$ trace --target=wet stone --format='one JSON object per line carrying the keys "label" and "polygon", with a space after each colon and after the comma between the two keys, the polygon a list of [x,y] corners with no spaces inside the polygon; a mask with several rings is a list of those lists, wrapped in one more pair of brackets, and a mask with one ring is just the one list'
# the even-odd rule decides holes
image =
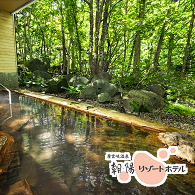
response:
{"label": "wet stone", "polygon": [[2,188],[7,180],[7,175],[10,169],[11,165],[18,150],[18,146],[15,139],[11,136],[5,133],[1,132],[0,131],[1,143],[0,158],[0,189]]}
{"label": "wet stone", "polygon": [[27,181],[26,180],[22,180],[18,182],[5,188],[2,193],[2,195],[18,195],[16,194],[20,195],[18,194],[25,195],[33,195],[33,194]]}
{"label": "wet stone", "polygon": [[38,192],[39,190],[40,194],[51,195],[56,195],[60,194],[67,195],[71,195],[70,191],[69,190],[69,189],[66,184],[62,182],[57,178],[52,178],[48,180],[43,184],[43,185],[39,187]]}
{"label": "wet stone", "polygon": [[158,137],[159,140],[167,146],[177,146],[178,148],[178,152],[176,156],[179,158],[183,159],[181,160],[186,160],[191,163],[194,164],[195,164],[195,141],[189,134],[181,132],[175,132],[169,133],[171,132],[168,132],[164,133],[160,133]]}
{"label": "wet stone", "polygon": [[5,136],[0,136],[0,151],[3,145],[4,146],[7,140],[7,137]]}

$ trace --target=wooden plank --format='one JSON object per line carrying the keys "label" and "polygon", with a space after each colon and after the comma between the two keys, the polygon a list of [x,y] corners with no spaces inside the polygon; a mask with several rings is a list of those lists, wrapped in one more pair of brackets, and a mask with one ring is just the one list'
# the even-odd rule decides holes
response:
{"label": "wooden plank", "polygon": [[9,18],[10,19],[0,17],[0,24],[6,24],[13,25],[14,23],[12,17],[11,19]]}
{"label": "wooden plank", "polygon": [[2,69],[2,67],[6,68],[10,68],[13,67],[11,68],[15,67],[16,61],[17,60],[12,60],[6,59],[8,60],[2,59],[4,60],[0,60],[0,65]]}
{"label": "wooden plank", "polygon": [[11,48],[9,49],[15,48],[15,46],[14,42],[12,43],[1,43],[1,48]]}
{"label": "wooden plank", "polygon": [[3,41],[7,41],[7,40],[15,42],[15,38],[12,34],[12,36],[7,37],[3,36],[5,37],[1,36],[0,39],[0,41],[3,42]]}
{"label": "wooden plank", "polygon": [[13,38],[11,39],[0,39],[1,44],[4,45],[8,45],[6,44],[10,45],[8,44],[14,44],[15,43],[15,39]]}
{"label": "wooden plank", "polygon": [[1,30],[3,29],[0,30],[0,35],[2,36],[6,36],[4,35],[9,36],[14,36],[14,30],[12,31],[8,31],[10,32],[6,31],[6,29]]}
{"label": "wooden plank", "polygon": [[11,54],[7,55],[1,55],[0,53],[0,61],[2,61],[2,59],[14,60],[15,61],[16,60],[16,56],[14,55],[9,55]]}
{"label": "wooden plank", "polygon": [[13,17],[13,15],[4,11],[0,11],[0,16],[5,17]]}
{"label": "wooden plank", "polygon": [[4,55],[12,53],[16,53],[16,48],[8,49],[10,48],[0,48],[0,54],[4,54]]}
{"label": "wooden plank", "polygon": [[9,32],[9,31],[14,29],[14,26],[12,25],[4,25],[6,24],[0,26],[0,30],[8,30],[5,32]]}
{"label": "wooden plank", "polygon": [[15,67],[16,69],[16,62],[5,62],[5,63],[0,61],[0,68],[3,69],[10,69]]}
{"label": "wooden plank", "polygon": [[0,23],[0,29],[6,28],[7,30],[7,28],[12,29],[14,28],[14,24]]}
{"label": "wooden plank", "polygon": [[7,29],[3,28],[5,29],[0,29],[1,36],[2,35],[6,35],[13,36],[14,34],[14,30],[12,29]]}
{"label": "wooden plank", "polygon": [[0,40],[1,44],[3,42],[9,42],[7,41],[11,42],[15,42],[15,38],[13,37],[6,37],[0,36]]}
{"label": "wooden plank", "polygon": [[16,47],[15,46],[10,48],[11,47],[3,47],[5,46],[1,47],[0,45],[0,52],[11,52],[16,51]]}
{"label": "wooden plank", "polygon": [[2,26],[6,25],[7,26],[13,26],[14,24],[13,20],[9,21],[11,20],[5,21],[7,20],[2,20],[0,17],[0,25]]}
{"label": "wooden plank", "polygon": [[2,56],[0,54],[0,62],[4,62],[3,61],[7,62],[8,61],[9,62],[10,61],[14,62],[16,60],[16,56],[12,55]]}
{"label": "wooden plank", "polygon": [[11,70],[13,69],[7,70],[1,70],[0,68],[0,72],[5,73],[17,73],[17,70]]}
{"label": "wooden plank", "polygon": [[0,19],[0,25],[2,26],[6,26],[4,25],[9,26],[13,26],[14,25],[13,21],[9,22],[11,21],[4,21]]}
{"label": "wooden plank", "polygon": [[0,72],[17,72],[17,69],[15,68],[2,69],[0,66]]}
{"label": "wooden plank", "polygon": [[0,22],[0,27],[3,28],[14,28],[14,23]]}
{"label": "wooden plank", "polygon": [[15,17],[11,14],[2,14],[0,11],[0,18],[4,19],[5,20],[13,20],[14,18]]}
{"label": "wooden plank", "polygon": [[15,41],[15,39],[14,35],[7,34],[3,33],[0,32],[0,40],[3,39],[14,39]]}
{"label": "wooden plank", "polygon": [[[16,59],[16,57],[12,55],[8,55],[3,57],[3,56],[0,55],[0,62],[5,61],[9,61],[7,62],[12,61],[13,63]],[[14,59],[14,57],[15,57],[15,58]]]}
{"label": "wooden plank", "polygon": [[4,62],[0,61],[0,68],[3,69],[1,68],[5,69],[9,68],[7,69],[15,67],[16,65],[16,61],[11,62],[13,61],[8,62],[10,61]]}
{"label": "wooden plank", "polygon": [[15,72],[17,72],[17,69],[13,67],[14,68],[10,68],[4,69],[1,67],[0,68],[0,72],[12,72],[10,71]]}
{"label": "wooden plank", "polygon": [[13,55],[11,54],[16,54],[16,49],[0,48],[0,55],[4,55],[8,54]]}
{"label": "wooden plank", "polygon": [[8,64],[7,62],[6,67],[3,67],[0,63],[0,71],[5,70],[12,70],[12,68],[15,72],[16,70],[17,69],[15,64],[13,65],[12,66],[9,62]]}

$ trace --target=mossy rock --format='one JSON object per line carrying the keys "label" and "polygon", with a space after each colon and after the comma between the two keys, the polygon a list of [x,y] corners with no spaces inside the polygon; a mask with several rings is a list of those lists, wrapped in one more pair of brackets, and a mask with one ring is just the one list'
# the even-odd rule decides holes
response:
{"label": "mossy rock", "polygon": [[27,65],[28,69],[33,72],[37,70],[42,71],[46,71],[48,70],[50,66],[49,62],[41,60],[36,58],[36,59],[31,60]]}
{"label": "mossy rock", "polygon": [[140,90],[131,90],[128,95],[131,98],[135,98],[140,100],[143,104],[148,106],[149,108],[154,109],[162,108],[164,104],[163,98],[160,96],[152,92],[144,90],[138,91]]}
{"label": "mossy rock", "polygon": [[92,78],[91,82],[93,82],[97,80],[101,79],[105,80],[109,82],[112,78],[112,76],[107,72],[103,72],[99,73]]}
{"label": "mossy rock", "polygon": [[88,85],[87,87],[83,89],[80,93],[80,96],[78,97],[85,99],[93,99],[97,97],[97,93],[95,89],[92,85]]}
{"label": "mossy rock", "polygon": [[64,78],[60,79],[58,82],[52,81],[50,81],[49,86],[46,90],[45,92],[48,93],[61,93],[66,91],[65,89],[61,88],[62,86],[68,88],[68,84],[66,80],[66,78]]}
{"label": "mossy rock", "polygon": [[113,84],[112,84],[107,81],[103,79],[99,79],[97,80],[92,83],[91,82],[92,87],[93,85],[98,94],[103,93],[107,93],[112,97],[114,97],[118,92],[119,94],[119,91],[117,87]]}
{"label": "mossy rock", "polygon": [[110,96],[108,97],[113,97],[119,92],[117,87],[107,81],[103,79],[101,79],[94,81],[95,82],[89,84],[81,91],[80,96],[81,98],[86,99],[92,99],[96,98],[98,94],[106,93]]}
{"label": "mossy rock", "polygon": [[73,76],[74,78],[74,75],[72,74],[68,74],[66,75],[65,76],[66,80],[67,80],[68,83]]}
{"label": "mossy rock", "polygon": [[50,74],[48,72],[44,71],[37,70],[33,72],[34,74],[34,76],[44,78],[42,79],[48,80],[52,78]]}
{"label": "mossy rock", "polygon": [[128,99],[124,101],[123,106],[125,110],[125,112],[129,114],[135,112],[150,112],[151,110],[151,108],[142,102],[140,99],[136,98],[130,98],[132,99]]}
{"label": "mossy rock", "polygon": [[129,99],[125,100],[123,104],[124,110],[125,108],[126,113],[141,112],[149,112],[153,109],[155,109],[162,108],[164,104],[163,98],[160,96],[152,92],[143,90],[139,91],[140,90],[131,90],[128,95],[129,97]]}
{"label": "mossy rock", "polygon": [[80,76],[76,76],[72,77],[69,81],[69,82],[71,86],[75,86],[81,84],[82,85],[86,85],[90,82],[89,81],[86,77]]}
{"label": "mossy rock", "polygon": [[166,91],[165,90],[162,86],[158,84],[159,85],[152,85],[145,88],[144,89],[144,90],[153,92],[162,97],[164,97]]}
{"label": "mossy rock", "polygon": [[107,93],[100,93],[102,94],[98,94],[98,101],[102,103],[107,102],[111,102],[112,101],[112,97]]}

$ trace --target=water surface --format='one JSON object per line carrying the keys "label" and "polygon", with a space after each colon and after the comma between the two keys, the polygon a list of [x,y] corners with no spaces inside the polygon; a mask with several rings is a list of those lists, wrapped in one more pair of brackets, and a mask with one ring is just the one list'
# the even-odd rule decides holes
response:
{"label": "water surface", "polygon": [[[130,152],[131,156],[135,151],[145,150],[156,156],[157,150],[161,147],[156,138],[158,134],[156,133],[137,129],[122,123],[93,116],[87,114],[74,111],[64,107],[20,95],[15,94],[14,97],[19,98],[20,106],[20,117],[31,116],[29,122],[23,126],[20,130],[12,134],[18,141],[20,148],[20,166],[17,180],[26,179],[30,185],[34,194],[45,194],[51,185],[51,181],[67,187],[73,195],[101,194],[161,194],[165,195],[174,194],[194,194],[195,185],[194,176],[194,167],[187,165],[188,169],[188,174],[184,175],[169,175],[165,183],[159,187],[153,188],[144,187],[136,181],[133,176],[130,183],[126,184],[121,184],[114,178],[109,175],[109,162],[105,160],[105,152]],[[172,158],[165,163],[183,163]]]}

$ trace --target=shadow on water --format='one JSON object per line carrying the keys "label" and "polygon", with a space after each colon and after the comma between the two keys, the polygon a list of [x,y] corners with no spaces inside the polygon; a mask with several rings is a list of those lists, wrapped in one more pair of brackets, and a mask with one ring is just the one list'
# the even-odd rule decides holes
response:
{"label": "shadow on water", "polygon": [[[169,175],[165,183],[159,187],[153,188],[144,187],[132,177],[131,182],[127,184],[121,184],[114,178],[109,175],[109,162],[105,160],[105,152],[130,152],[131,156],[135,151],[142,150],[147,151],[156,156],[157,150],[161,147],[156,139],[157,133],[137,129],[122,123],[93,116],[66,108],[20,95],[19,97],[21,109],[21,115],[32,115],[33,117],[29,122],[18,131],[12,135],[17,139],[20,146],[20,158],[21,160],[19,174],[20,179],[26,179],[30,185],[34,194],[44,194],[51,183],[47,181],[53,177],[61,186],[65,185],[73,195],[101,194],[157,194],[161,195],[178,194],[194,194],[195,186],[194,176],[195,171],[193,166],[188,166],[188,174],[184,175]],[[165,163],[182,163],[172,158]]]}

